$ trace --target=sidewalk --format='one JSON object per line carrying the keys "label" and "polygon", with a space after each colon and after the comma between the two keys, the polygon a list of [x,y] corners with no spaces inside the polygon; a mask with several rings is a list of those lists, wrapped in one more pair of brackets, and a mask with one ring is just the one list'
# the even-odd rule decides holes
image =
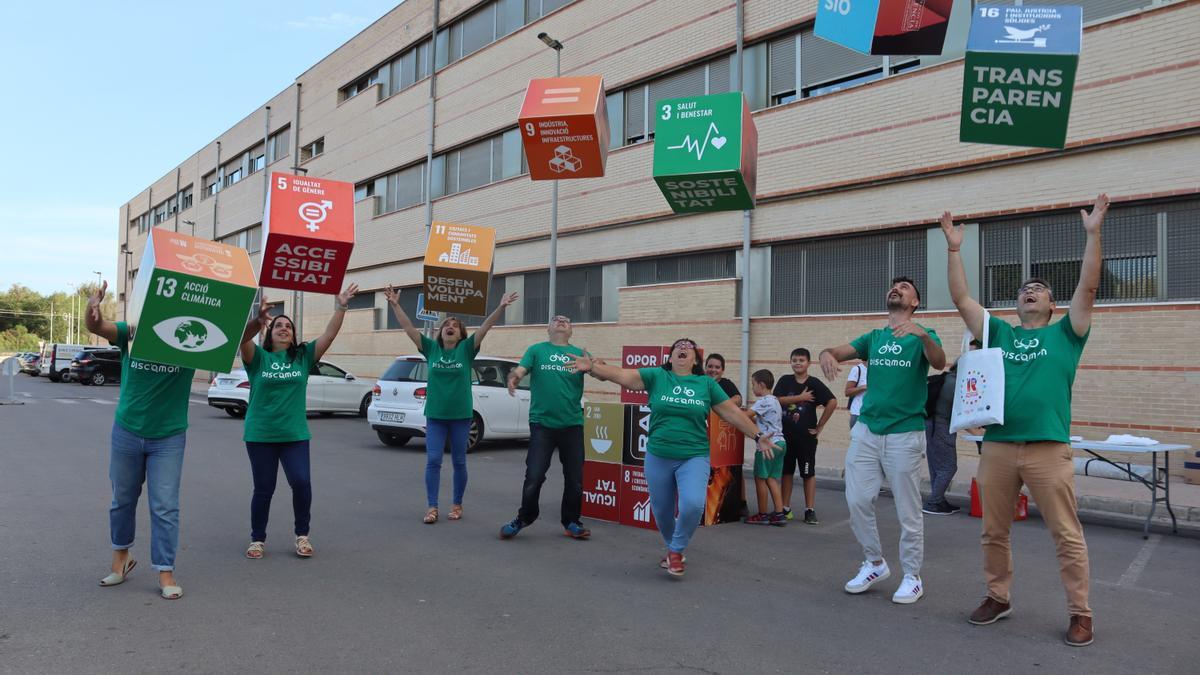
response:
{"label": "sidewalk", "polygon": [[[1128,481],[1076,475],[1075,481],[1081,522],[1123,526],[1141,530],[1150,508],[1151,491],[1140,483]],[[1200,537],[1200,485],[1186,484],[1182,478],[1172,477],[1170,481],[1170,502],[1176,518],[1179,534]],[[817,474],[819,483],[826,487],[844,489],[844,462],[847,448],[820,445],[817,452]],[[948,498],[966,512],[969,506],[969,487],[979,465],[978,455],[959,452],[958,457],[958,471],[947,493]],[[1151,525],[1151,531],[1170,533],[1171,521],[1165,507],[1161,503],[1157,506]],[[928,495],[929,485],[927,465],[922,461],[922,492]],[[1032,516],[1038,513],[1031,498],[1028,507]]]}

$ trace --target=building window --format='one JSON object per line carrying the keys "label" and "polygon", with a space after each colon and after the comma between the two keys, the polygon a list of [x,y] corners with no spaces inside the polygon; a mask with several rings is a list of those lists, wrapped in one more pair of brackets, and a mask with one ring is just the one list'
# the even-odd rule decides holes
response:
{"label": "building window", "polygon": [[553,11],[569,4],[575,0],[495,0],[484,4],[471,13],[437,32],[434,48],[435,67],[440,69],[461,59]]}
{"label": "building window", "polygon": [[268,137],[266,152],[266,164],[269,165],[280,159],[288,156],[290,152],[290,127],[285,127]]}
{"label": "building window", "polygon": [[351,310],[372,309],[375,307],[375,292],[365,292],[357,294],[350,299],[347,304],[347,309]]}
{"label": "building window", "polygon": [[240,164],[241,160],[238,160],[239,165],[229,165],[224,174],[223,186],[228,187],[240,181],[244,175],[244,171]]}
{"label": "building window", "polygon": [[179,192],[180,211],[185,211],[191,208],[193,204],[193,188],[191,184]]}
{"label": "building window", "polygon": [[324,153],[324,137],[322,137],[300,148],[300,159],[301,163],[305,162]]}
{"label": "building window", "polygon": [[202,180],[203,190],[202,195],[202,199],[206,199],[211,196],[216,194],[220,189],[220,184],[217,171],[213,171],[205,175]]}
{"label": "building window", "polygon": [[[1103,227],[1101,283],[1097,293],[1097,303],[1114,303],[1192,300],[1200,296],[1200,199],[1186,202],[1118,207],[1110,208]],[[1043,278],[1053,287],[1059,306],[1068,304],[1077,284],[1086,237],[1077,212],[1073,210],[982,224],[981,230],[982,281],[984,305],[990,307],[1014,307],[1020,284],[1029,277]]]}
{"label": "building window", "polygon": [[375,216],[400,210],[422,203],[425,197],[425,163],[405,168],[357,185],[355,189],[355,201],[372,197],[376,198],[373,210]]}
{"label": "building window", "polygon": [[339,92],[339,100],[344,101],[356,96],[369,88],[379,82],[380,76],[381,68],[362,76],[358,79],[350,84],[342,88]]}
{"label": "building window", "polygon": [[248,152],[246,159],[246,163],[248,167],[248,174],[252,174],[264,168],[266,164],[265,159],[265,145],[259,144]]}
{"label": "building window", "polygon": [[220,243],[238,247],[245,249],[250,254],[255,254],[261,251],[261,242],[262,232],[261,223],[252,227],[225,236],[218,239]]}
{"label": "building window", "polygon": [[[518,130],[514,128],[495,136],[478,141],[435,157],[432,168],[433,194],[435,198],[460,192],[525,173],[527,169]],[[378,181],[375,189],[378,195]]]}
{"label": "building window", "polygon": [[[557,270],[556,313],[566,316],[576,323],[602,321],[602,266],[589,266]],[[549,301],[549,271],[524,274],[524,324],[544,324],[548,321]]]}
{"label": "building window", "polygon": [[730,250],[629,261],[627,265],[627,284],[633,286],[712,279],[724,279],[736,277],[735,252]]}
{"label": "building window", "polygon": [[921,293],[928,296],[926,230],[916,230],[831,239],[806,241],[772,247],[771,280],[771,314],[776,315],[797,315],[878,312],[885,310],[885,297],[892,278],[902,276],[912,277]]}
{"label": "building window", "polygon": [[136,228],[139,234],[143,234],[147,232],[151,226],[151,212],[146,212],[130,221],[130,228]]}
{"label": "building window", "polygon": [[[416,317],[418,297],[422,292],[422,286],[412,286],[398,289],[400,306],[409,317],[418,327],[422,324]],[[384,318],[377,317],[376,329],[383,328],[389,330],[400,330],[401,326],[389,305],[384,313]]]}

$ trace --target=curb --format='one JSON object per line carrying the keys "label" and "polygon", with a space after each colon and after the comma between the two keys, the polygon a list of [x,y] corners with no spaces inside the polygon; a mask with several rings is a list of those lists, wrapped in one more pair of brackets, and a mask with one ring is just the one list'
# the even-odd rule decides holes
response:
{"label": "curb", "polygon": [[[1149,502],[1107,497],[1084,495],[1077,497],[1079,520],[1085,523],[1142,531],[1150,506]],[[1172,533],[1170,518],[1160,504],[1150,524],[1150,533],[1169,534],[1200,539],[1200,507],[1172,506],[1176,516],[1177,532]],[[819,487],[845,491],[844,468],[817,466],[817,481]],[[948,496],[969,504],[969,481],[954,481],[947,492]],[[1041,518],[1041,513],[1030,499],[1028,510],[1031,517]],[[928,492],[931,483],[926,479],[922,479],[921,488],[923,492]],[[881,493],[890,497],[890,491],[885,485]]]}

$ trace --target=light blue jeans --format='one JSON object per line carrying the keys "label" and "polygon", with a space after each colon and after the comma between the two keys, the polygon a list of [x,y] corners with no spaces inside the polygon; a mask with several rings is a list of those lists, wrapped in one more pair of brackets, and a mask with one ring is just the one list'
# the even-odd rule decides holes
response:
{"label": "light blue jeans", "polygon": [[702,518],[707,496],[707,488],[710,475],[710,462],[708,456],[703,456],[680,460],[662,458],[647,452],[645,457],[644,472],[649,490],[652,513],[665,543],[670,551],[681,553],[685,550]]}
{"label": "light blue jeans", "polygon": [[109,474],[112,487],[112,502],[110,508],[110,533],[113,550],[130,549],[134,543],[136,510],[143,483],[146,482],[151,520],[151,559],[153,567],[159,571],[173,571],[178,543],[179,517],[179,495],[186,434],[181,433],[163,438],[151,439],[135,435],[114,421],[112,430]]}

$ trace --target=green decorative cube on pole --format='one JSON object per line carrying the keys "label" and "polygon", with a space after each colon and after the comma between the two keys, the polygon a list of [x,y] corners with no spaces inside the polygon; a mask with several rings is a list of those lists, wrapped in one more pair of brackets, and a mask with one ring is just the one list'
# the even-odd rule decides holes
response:
{"label": "green decorative cube on pole", "polygon": [[1006,145],[1062,149],[1065,145],[1074,84],[1080,50],[1082,29],[1082,11],[1080,7],[979,6],[972,19],[965,59],[960,141]]}
{"label": "green decorative cube on pole", "polygon": [[657,116],[655,134],[653,176],[675,214],[753,209],[755,205],[757,162],[757,134],[748,103],[740,91],[721,94],[660,100],[655,103],[654,112]]}

